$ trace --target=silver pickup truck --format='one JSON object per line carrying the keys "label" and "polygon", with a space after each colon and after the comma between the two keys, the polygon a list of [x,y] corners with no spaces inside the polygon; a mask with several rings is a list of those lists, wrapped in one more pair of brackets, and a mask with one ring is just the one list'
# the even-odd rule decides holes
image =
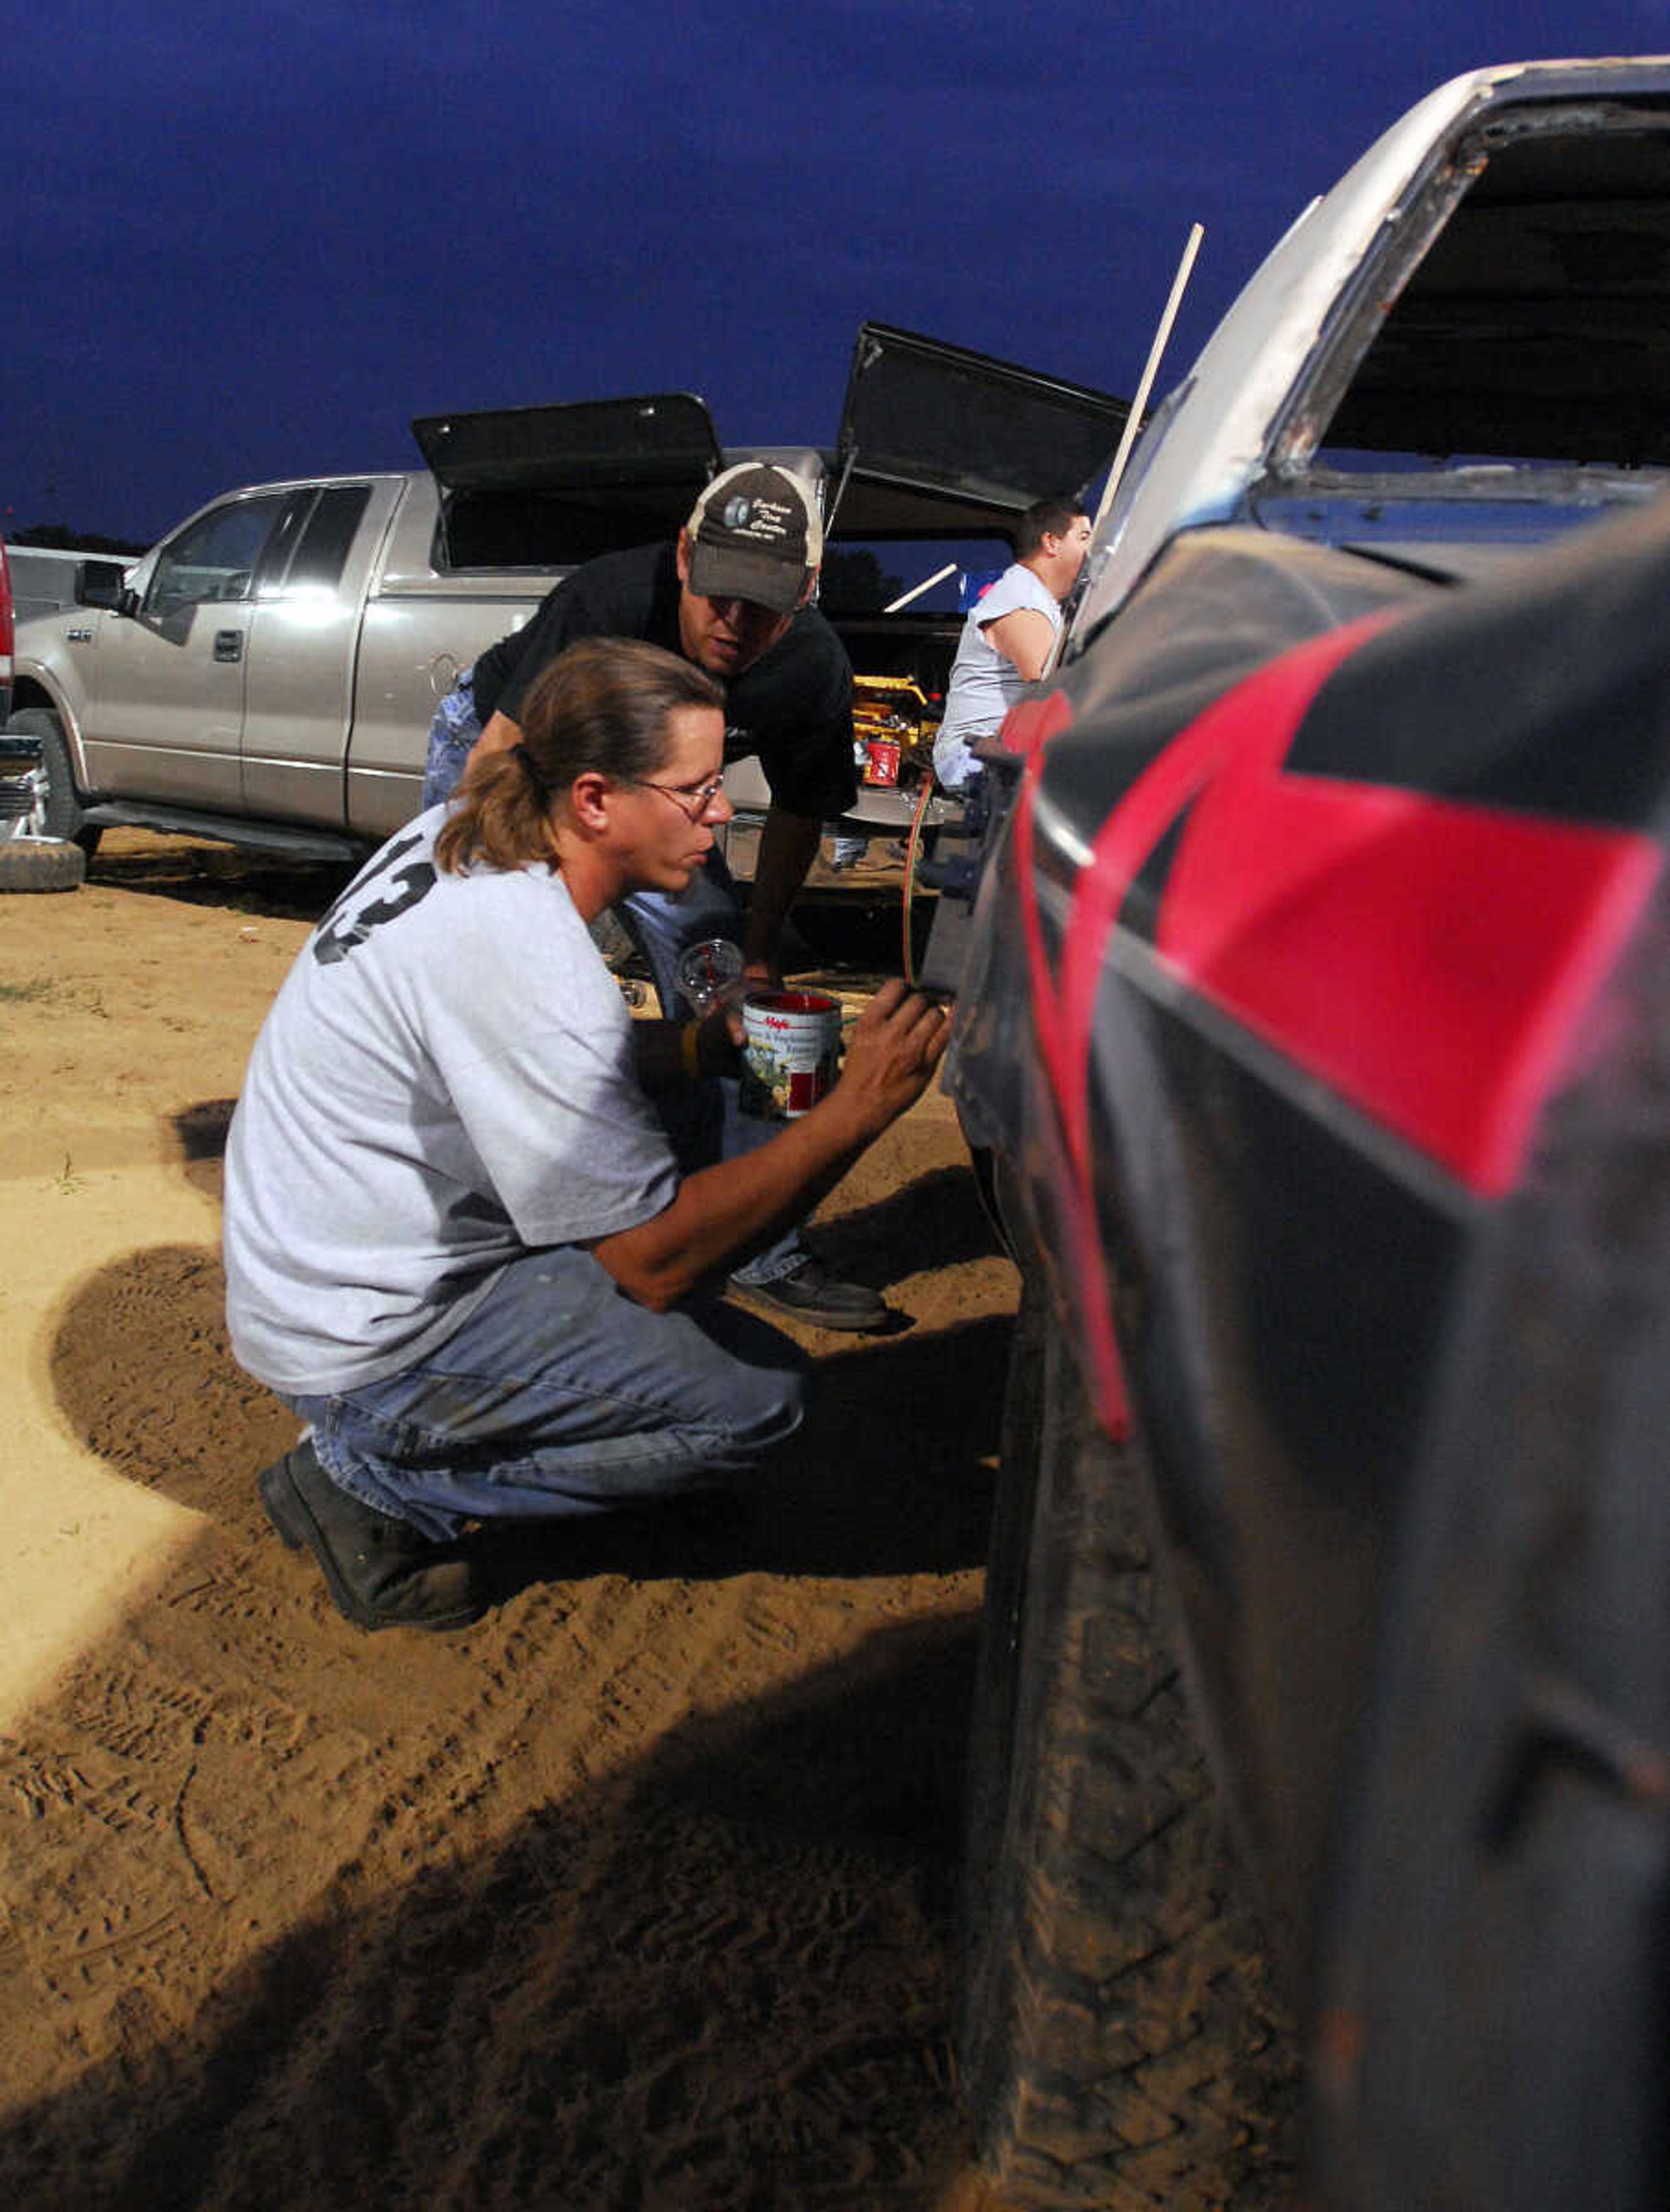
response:
{"label": "silver pickup truck", "polygon": [[[412,424],[426,468],[242,488],[197,511],[132,567],[88,562],[75,607],[17,625],[11,730],[40,738],[44,765],[35,829],[91,848],[108,823],[196,832],[318,858],[343,858],[391,833],[418,810],[428,728],[436,703],[478,653],[525,620],[556,579],[600,552],[672,536],[704,482],[729,461],[758,453],[817,479],[825,495],[828,545],[821,599],[861,676],[906,682],[927,700],[942,690],[967,591],[1006,562],[1005,530],[1033,498],[1086,485],[1113,453],[1128,410],[1111,397],[878,325],[860,329],[835,447],[722,449],[705,404],[684,393],[423,418]],[[897,829],[906,804],[896,788],[865,788],[853,827]],[[767,799],[756,763],[731,769],[732,797],[745,817]]]}

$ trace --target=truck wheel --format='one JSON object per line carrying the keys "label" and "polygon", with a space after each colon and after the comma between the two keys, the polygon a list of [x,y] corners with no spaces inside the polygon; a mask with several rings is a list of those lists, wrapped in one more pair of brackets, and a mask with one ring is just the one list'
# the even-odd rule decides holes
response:
{"label": "truck wheel", "polygon": [[9,733],[37,737],[42,748],[42,767],[46,779],[46,800],[30,827],[41,836],[73,841],[86,856],[95,851],[101,834],[100,828],[86,824],[72,774],[69,752],[59,717],[49,709],[28,708],[15,713],[7,725]]}
{"label": "truck wheel", "polygon": [[958,2058],[984,2179],[1005,2207],[1271,2207],[1291,2200],[1297,2063],[1255,1924],[1236,1893],[1221,1818],[1163,1618],[1132,1449],[1110,1444],[1092,1418],[1072,1357],[1030,1291],[1016,1330],[973,1728]]}
{"label": "truck wheel", "polygon": [[76,844],[59,839],[22,836],[0,842],[0,893],[61,890],[76,888],[83,881],[87,856]]}

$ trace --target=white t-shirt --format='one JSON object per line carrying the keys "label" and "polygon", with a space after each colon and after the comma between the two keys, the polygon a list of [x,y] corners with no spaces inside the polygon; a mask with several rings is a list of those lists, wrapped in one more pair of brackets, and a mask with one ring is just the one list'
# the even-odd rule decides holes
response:
{"label": "white t-shirt", "polygon": [[969,750],[969,739],[995,732],[1026,685],[1016,665],[990,642],[984,633],[989,625],[1019,609],[1033,609],[1047,616],[1054,631],[1061,628],[1061,605],[1032,570],[1018,562],[1009,568],[971,609],[966,619],[950,672],[945,714],[933,746],[934,769],[940,783],[949,789],[958,789],[975,764]]}
{"label": "white t-shirt", "polygon": [[325,1394],[397,1372],[445,1340],[479,1303],[504,1265],[531,1248],[580,1242],[636,1225],[671,1203],[679,1181],[670,1144],[635,1073],[630,1017],[559,876],[540,863],[514,872],[440,873],[433,843],[446,811],[434,806],[384,847],[321,922],[298,958],[258,1038],[228,1143],[224,1238],[229,1332],[235,1357],[248,1371],[284,1393]]}

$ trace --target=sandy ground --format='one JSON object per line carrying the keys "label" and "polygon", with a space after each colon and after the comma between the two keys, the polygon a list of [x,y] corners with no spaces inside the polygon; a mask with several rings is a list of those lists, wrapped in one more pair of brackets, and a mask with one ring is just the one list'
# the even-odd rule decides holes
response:
{"label": "sandy ground", "polygon": [[1013,1273],[990,1243],[947,1102],[926,1098],[824,1206],[822,1249],[844,1271],[886,1288],[902,1316],[897,1334],[861,1341],[805,1332],[823,1387],[797,1473],[757,1511],[604,1527],[524,1547],[500,1560],[502,1602],[465,1636],[360,1635],[332,1610],[313,1565],[282,1550],[257,1506],[252,1477],[294,1437],[294,1418],[230,1362],[221,1322],[220,1146],[251,1041],[288,963],[341,877],[259,869],[216,848],[113,833],[81,891],[0,900],[0,1145],[8,1231],[0,1285],[0,1474],[9,1541],[0,1556],[0,1960],[1,2182],[18,2205],[161,2206],[944,2207],[968,2202],[949,2041],[958,1795]]}

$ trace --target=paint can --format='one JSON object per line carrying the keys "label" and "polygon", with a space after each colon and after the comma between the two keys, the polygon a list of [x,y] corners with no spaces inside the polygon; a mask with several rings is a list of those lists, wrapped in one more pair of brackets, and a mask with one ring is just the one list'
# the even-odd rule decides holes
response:
{"label": "paint can", "polygon": [[871,786],[896,787],[899,780],[902,750],[899,740],[873,736],[865,741],[866,763],[864,781]]}
{"label": "paint can", "polygon": [[750,992],[743,1005],[744,1037],[739,1102],[743,1109],[758,1118],[785,1120],[802,1115],[828,1094],[837,1079],[842,1012],[838,1001],[822,993],[798,990]]}

